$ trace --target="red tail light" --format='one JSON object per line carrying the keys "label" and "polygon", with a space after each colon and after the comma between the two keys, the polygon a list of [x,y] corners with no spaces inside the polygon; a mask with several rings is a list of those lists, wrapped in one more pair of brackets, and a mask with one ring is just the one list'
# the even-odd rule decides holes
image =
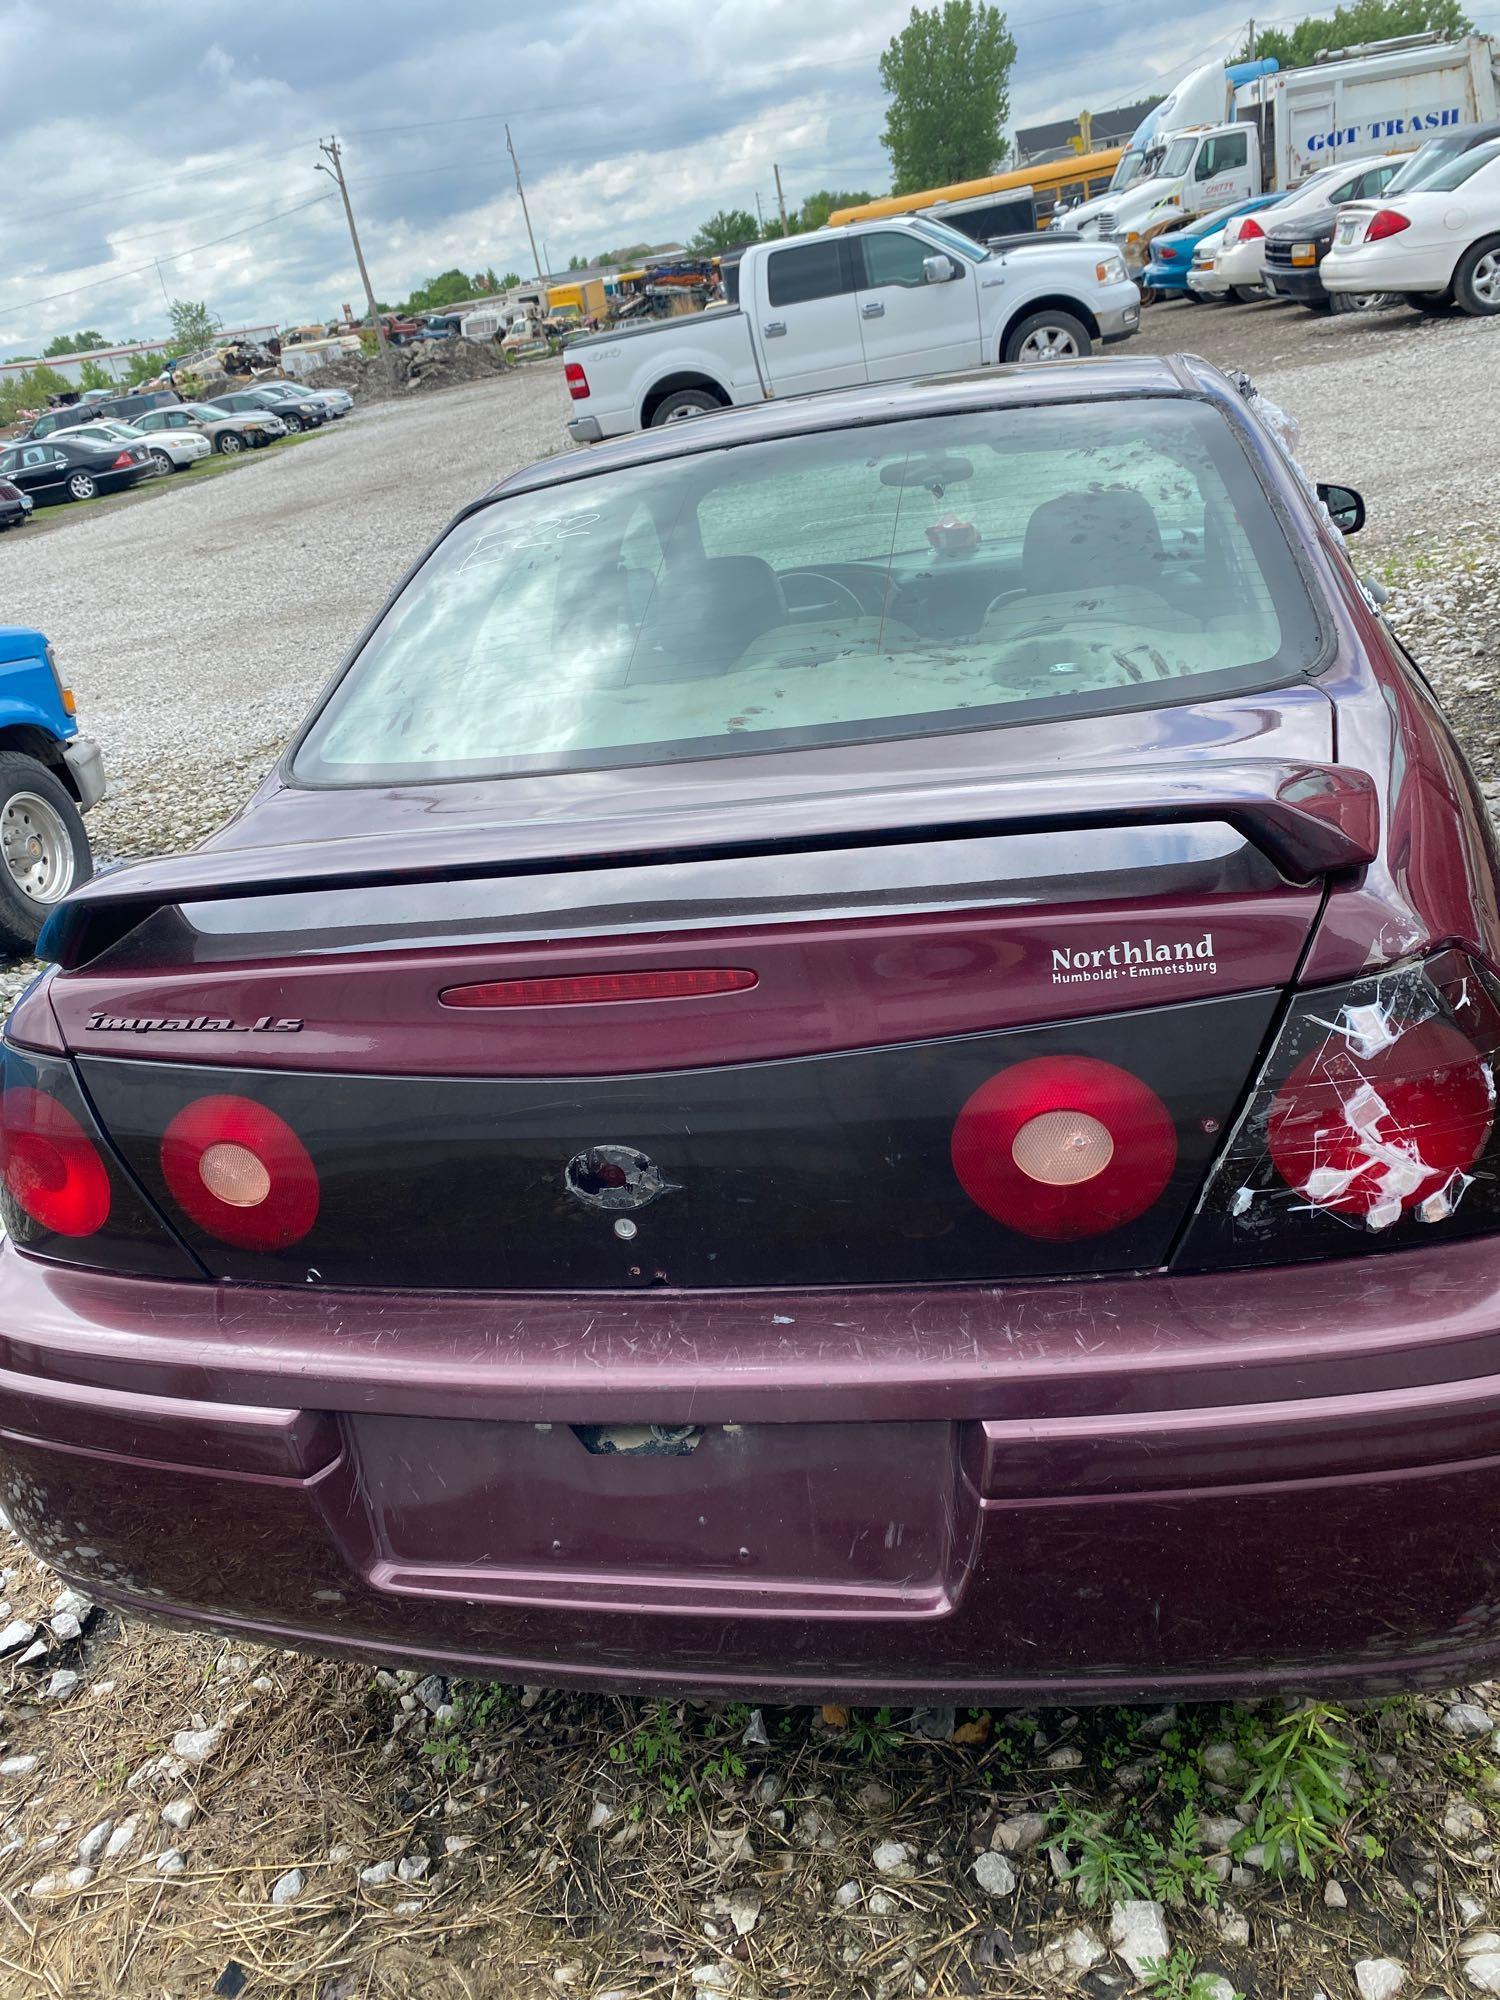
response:
{"label": "red tail light", "polygon": [[186,1215],[210,1236],[243,1249],[268,1250],[285,1248],[305,1237],[316,1219],[320,1200],[319,1180],[310,1156],[295,1132],[274,1112],[250,1099],[222,1094],[198,1099],[180,1110],[167,1127],[161,1143],[161,1169],[168,1188]]}
{"label": "red tail light", "polygon": [[518,979],[447,988],[439,996],[443,1005],[454,1008],[492,1008],[577,1005],[702,997],[749,989],[758,984],[755,971],[735,968],[704,968]]}
{"label": "red tail light", "polygon": [[0,1174],[9,1193],[28,1217],[47,1230],[69,1238],[88,1237],[100,1230],[108,1219],[111,1203],[110,1177],[100,1154],[76,1118],[52,1096],[25,1086],[8,1089],[0,1100]]}
{"label": "red tail light", "polygon": [[586,400],[591,393],[583,366],[576,362],[566,362],[565,367],[565,380],[572,400]]}
{"label": "red tail light", "polygon": [[1240,241],[1260,239],[1264,237],[1265,233],[1264,227],[1253,217],[1248,217],[1241,222],[1236,239]]}
{"label": "red tail light", "polygon": [[1382,240],[1402,232],[1411,226],[1410,218],[1395,210],[1383,209],[1372,218],[1367,227],[1364,239],[1366,243]]}
{"label": "red tail light", "polygon": [[1386,1039],[1376,1016],[1369,1038],[1351,1045],[1347,1031],[1303,1060],[1283,1082],[1273,1102],[1268,1127],[1270,1158],[1286,1183],[1322,1208],[1355,1216],[1378,1230],[1433,1198],[1448,1199],[1443,1191],[1476,1161],[1490,1132],[1494,1094],[1477,1050],[1457,1028],[1444,1020],[1426,1020]]}
{"label": "red tail light", "polygon": [[1110,1063],[1083,1056],[1048,1056],[1021,1062],[981,1084],[960,1111],[952,1137],[952,1161],[957,1178],[975,1204],[1000,1222],[1026,1236],[1054,1242],[1104,1234],[1146,1213],[1166,1188],[1177,1159],[1174,1121],[1156,1094],[1138,1078]]}
{"label": "red tail light", "polygon": [[129,469],[135,462],[129,450],[122,450],[114,461],[111,469]]}
{"label": "red tail light", "polygon": [[1170,263],[1176,261],[1179,254],[1175,249],[1158,246],[1155,253],[1158,260],[1164,263]]}

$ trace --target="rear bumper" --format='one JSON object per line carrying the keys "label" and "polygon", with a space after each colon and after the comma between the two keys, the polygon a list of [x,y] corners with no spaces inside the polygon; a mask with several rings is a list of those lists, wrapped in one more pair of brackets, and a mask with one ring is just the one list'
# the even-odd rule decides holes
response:
{"label": "rear bumper", "polygon": [[[1472,1242],[1297,1271],[993,1291],[483,1296],[322,1293],[165,1284],[61,1272],[0,1248],[0,1497],[31,1546],[90,1594],[151,1615],[309,1647],[510,1679],[798,1699],[1119,1700],[1321,1687],[1352,1693],[1481,1677],[1500,1653],[1500,1251]],[[591,1454],[570,1426],[700,1426],[686,1455]]]}
{"label": "rear bumper", "polygon": [[567,428],[569,435],[575,443],[583,444],[601,441],[604,435],[600,420],[592,415],[572,418],[568,423]]}

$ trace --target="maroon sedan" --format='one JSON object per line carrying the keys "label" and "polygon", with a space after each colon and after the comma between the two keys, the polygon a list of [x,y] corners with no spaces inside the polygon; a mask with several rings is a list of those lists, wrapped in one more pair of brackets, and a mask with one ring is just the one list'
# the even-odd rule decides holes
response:
{"label": "maroon sedan", "polygon": [[[384,608],[250,807],[198,852],[101,876],[57,913],[3,1046],[0,1497],[22,1534],[72,1582],[122,1607],[260,1638],[505,1678],[801,1698],[1082,1701],[1465,1679],[1500,1663],[1500,1155],[1492,1083],[1500,1023],[1496,858],[1483,806],[1428,689],[1363,590],[1329,515],[1240,388],[1197,361],[1126,359],[881,387],[727,413],[533,467],[462,513]],[[1324,489],[1351,528],[1358,496]]]}

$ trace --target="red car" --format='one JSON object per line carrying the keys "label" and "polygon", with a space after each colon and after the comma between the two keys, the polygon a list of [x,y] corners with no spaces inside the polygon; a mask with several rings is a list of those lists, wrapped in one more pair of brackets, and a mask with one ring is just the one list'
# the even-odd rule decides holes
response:
{"label": "red car", "polygon": [[[1462,1681],[1500,1663],[1500,1282],[1493,1069],[1500,1028],[1496,855],[1482,803],[1429,690],[1362,588],[1331,517],[1241,388],[1196,360],[1119,359],[889,385],[744,409],[547,461],[474,503],[439,538],[359,642],[266,786],[202,849],[88,883],[49,922],[44,973],[9,1022],[0,1108],[0,1497],[17,1528],[73,1584],[122,1607],[260,1638],[495,1677],[804,1699],[1098,1700]],[[1359,496],[1322,489],[1350,530]]]}

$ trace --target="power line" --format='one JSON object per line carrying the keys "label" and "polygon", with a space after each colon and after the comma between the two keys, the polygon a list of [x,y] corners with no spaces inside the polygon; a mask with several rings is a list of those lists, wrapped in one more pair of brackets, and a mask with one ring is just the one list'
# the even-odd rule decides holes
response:
{"label": "power line", "polygon": [[[134,188],[121,190],[44,211],[36,211],[17,216],[6,215],[6,225],[17,226],[73,214],[114,201],[125,201],[140,195],[153,193],[181,182],[216,178],[235,170],[231,165],[221,164],[211,168],[188,170],[173,167],[162,177]],[[245,167],[263,164],[301,152],[318,141],[314,135],[275,152],[250,154],[242,160]]]}
{"label": "power line", "polygon": [[144,265],[88,282],[83,285],[30,300],[16,306],[0,308],[0,318],[6,317],[88,292],[150,272],[160,264],[178,261],[212,247],[250,235],[281,220],[332,199],[332,194],[321,194],[292,208],[278,212],[246,227],[150,261]]}

